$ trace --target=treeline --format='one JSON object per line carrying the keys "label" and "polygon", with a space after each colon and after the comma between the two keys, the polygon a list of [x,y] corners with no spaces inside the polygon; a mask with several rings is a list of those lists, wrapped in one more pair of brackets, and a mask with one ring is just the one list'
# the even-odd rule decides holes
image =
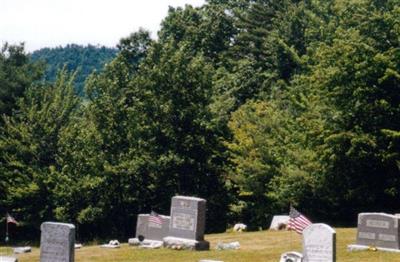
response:
{"label": "treeline", "polygon": [[137,214],[155,211],[168,215],[171,197],[177,194],[203,197],[208,200],[207,231],[217,232],[225,230],[227,224],[242,221],[252,228],[267,227],[272,215],[287,212],[291,203],[313,220],[341,224],[355,225],[357,212],[365,211],[398,212],[400,181],[400,89],[400,3],[395,0],[320,0],[218,1],[210,0],[202,7],[171,8],[155,40],[150,39],[148,32],[141,30],[120,40],[118,56],[99,73],[92,74],[85,84],[85,103],[74,91],[72,74],[62,70],[55,81],[49,85],[39,81],[35,64],[29,62],[20,47],[9,47],[2,51],[0,63],[0,81],[2,88],[2,122],[0,146],[0,213],[11,212],[28,228],[38,228],[41,222],[47,220],[67,221],[78,225],[79,234],[84,239],[115,236],[125,237],[133,235]]}
{"label": "treeline", "polygon": [[84,46],[73,44],[69,44],[64,47],[48,48],[43,48],[32,52],[31,57],[32,61],[35,62],[41,61],[46,65],[44,73],[44,79],[47,81],[54,82],[59,71],[65,67],[69,72],[76,72],[74,83],[76,91],[80,96],[84,95],[84,86],[86,78],[95,70],[97,71],[101,71],[105,64],[111,61],[117,55],[117,48],[109,48],[102,46],[98,46],[90,45]]}

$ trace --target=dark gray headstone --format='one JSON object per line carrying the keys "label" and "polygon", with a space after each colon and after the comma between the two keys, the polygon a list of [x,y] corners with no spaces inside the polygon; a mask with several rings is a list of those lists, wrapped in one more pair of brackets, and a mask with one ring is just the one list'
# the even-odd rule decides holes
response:
{"label": "dark gray headstone", "polygon": [[71,224],[60,223],[50,222],[46,222],[41,225],[40,255],[40,262],[74,262],[74,255],[75,233],[75,226]]}
{"label": "dark gray headstone", "polygon": [[168,247],[176,246],[190,249],[203,250],[209,249],[209,242],[204,241],[204,237],[206,213],[206,200],[201,198],[182,196],[176,196],[172,198],[171,205],[171,217],[168,237],[164,238],[164,245]]}
{"label": "dark gray headstone", "polygon": [[329,226],[325,224],[311,224],[303,230],[303,262],[336,262],[336,231]]}
{"label": "dark gray headstone", "polygon": [[204,240],[205,223],[206,207],[206,200],[200,198],[180,196],[176,196],[172,198],[171,205],[171,214],[170,229],[169,236],[190,239],[199,241]]}
{"label": "dark gray headstone", "polygon": [[357,244],[359,245],[372,246],[393,249],[400,249],[399,240],[399,225],[400,217],[393,215],[382,213],[360,213],[358,216],[357,239]]}
{"label": "dark gray headstone", "polygon": [[136,238],[140,237],[138,236],[143,236],[145,240],[153,240],[162,241],[164,237],[168,236],[169,230],[170,221],[170,217],[169,216],[159,215],[162,221],[161,225],[150,222],[149,219],[150,215],[148,214],[139,214],[138,216],[136,230]]}

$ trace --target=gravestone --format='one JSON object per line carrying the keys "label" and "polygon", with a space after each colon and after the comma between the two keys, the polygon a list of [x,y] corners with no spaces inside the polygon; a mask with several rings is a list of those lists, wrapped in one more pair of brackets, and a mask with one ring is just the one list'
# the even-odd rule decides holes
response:
{"label": "gravestone", "polygon": [[139,241],[139,236],[144,237],[144,241],[145,243],[149,242],[148,244],[153,244],[150,242],[156,241],[161,241],[162,243],[164,237],[168,236],[169,230],[170,218],[169,216],[159,215],[161,219],[162,225],[149,221],[150,214],[139,214],[137,219],[136,230],[136,234],[135,238],[128,239],[128,243],[131,245],[138,245],[143,241]]}
{"label": "gravestone", "polygon": [[358,216],[357,239],[357,245],[366,246],[372,246],[382,248],[400,250],[399,233],[399,227],[400,217],[393,215],[382,213],[360,213]]}
{"label": "gravestone", "polygon": [[40,262],[74,262],[74,255],[75,233],[75,226],[71,224],[60,223],[50,222],[44,222],[41,226],[40,254]]}
{"label": "gravestone", "polygon": [[169,216],[159,215],[162,221],[162,225],[149,221],[150,214],[141,214],[137,216],[139,217],[138,218],[136,230],[136,238],[140,235],[144,236],[145,239],[155,240],[162,241],[164,237],[168,236],[169,230],[170,218]]}
{"label": "gravestone", "polygon": [[205,223],[206,213],[206,200],[201,198],[182,196],[176,196],[172,198],[171,205],[171,215],[169,229],[169,235],[164,238],[164,246],[171,248],[178,247],[183,249],[204,250],[209,250],[209,242],[204,240]]}
{"label": "gravestone", "polygon": [[0,262],[18,262],[18,259],[14,257],[4,256],[0,256]]}
{"label": "gravestone", "polygon": [[[25,246],[23,247],[17,247],[13,248],[14,255],[15,254],[19,254],[32,252],[30,251],[32,250],[30,246]],[[1,259],[0,262],[2,262]]]}
{"label": "gravestone", "polygon": [[272,220],[271,223],[270,228],[268,229],[273,230],[279,230],[286,229],[288,223],[290,219],[290,217],[286,215],[275,215]]}
{"label": "gravestone", "polygon": [[303,262],[336,262],[336,232],[329,226],[325,224],[311,224],[303,230]]}

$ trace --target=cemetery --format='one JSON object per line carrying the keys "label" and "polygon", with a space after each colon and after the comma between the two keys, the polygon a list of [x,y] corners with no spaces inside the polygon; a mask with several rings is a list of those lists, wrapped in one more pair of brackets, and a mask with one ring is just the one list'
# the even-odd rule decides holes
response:
{"label": "cemetery", "polygon": [[148,1],[0,0],[0,262],[351,262],[400,262],[400,69],[400,0],[154,0]]}
{"label": "cemetery", "polygon": [[[75,262],[102,262],[117,261],[126,262],[130,261],[149,262],[186,262],[190,261],[197,262],[201,260],[214,260],[228,262],[246,262],[250,261],[259,262],[279,262],[282,254],[291,251],[303,252],[302,243],[302,237],[293,232],[285,231],[260,231],[258,232],[244,232],[239,235],[236,233],[229,233],[205,235],[205,237],[210,243],[210,250],[196,252],[188,250],[180,250],[180,251],[162,248],[149,250],[127,245],[126,240],[122,241],[121,248],[117,249],[104,249],[99,247],[99,245],[88,245],[79,250],[75,250]],[[394,262],[399,261],[399,254],[388,252],[366,251],[348,252],[347,245],[354,243],[356,234],[356,229],[349,229],[340,228],[335,229],[337,236],[336,257],[336,261],[345,262],[363,261],[364,262]],[[16,255],[19,262],[40,262],[40,249],[34,246],[32,252],[23,254]],[[241,245],[239,250],[227,250],[219,251],[215,249],[216,245],[220,242],[228,243],[234,241],[239,241]]]}
{"label": "cemetery", "polygon": [[[176,196],[171,198],[171,211],[170,216],[157,214],[153,211],[149,214],[138,214],[135,238],[131,238],[126,241],[111,240],[108,244],[94,244],[84,245],[75,243],[76,229],[73,224],[54,222],[44,222],[41,226],[40,246],[32,247],[28,246],[11,248],[6,246],[0,247],[0,262],[80,262],[133,261],[200,261],[204,262],[241,261],[319,262],[354,261],[400,261],[399,232],[400,216],[381,213],[360,213],[358,217],[357,228],[339,228],[335,229],[324,223],[312,223],[298,211],[291,207],[289,216],[274,216],[271,222],[270,229],[253,232],[245,232],[241,230],[232,230],[226,233],[205,235],[206,219],[206,200],[201,198],[184,196]],[[285,222],[286,227],[279,230],[275,227],[277,220]],[[234,226],[246,227],[246,225],[239,223]],[[357,244],[351,244],[355,239]]]}

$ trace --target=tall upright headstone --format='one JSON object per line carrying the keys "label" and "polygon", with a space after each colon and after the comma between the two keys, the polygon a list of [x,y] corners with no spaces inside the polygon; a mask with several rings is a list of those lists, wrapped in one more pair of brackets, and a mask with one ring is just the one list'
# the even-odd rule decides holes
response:
{"label": "tall upright headstone", "polygon": [[209,242],[204,240],[205,223],[206,215],[206,200],[201,198],[182,196],[176,196],[172,198],[171,205],[171,217],[168,237],[164,237],[164,245],[167,247],[172,247],[177,246],[184,248],[198,250],[209,250]]}
{"label": "tall upright headstone", "polygon": [[329,226],[325,224],[311,224],[303,230],[303,262],[336,262],[336,233],[334,229]]}
{"label": "tall upright headstone", "polygon": [[393,215],[382,213],[360,213],[358,216],[357,239],[357,245],[374,246],[383,248],[399,250],[400,248],[400,242],[399,240],[400,230],[399,226],[400,222],[400,217]]}
{"label": "tall upright headstone", "polygon": [[40,262],[74,262],[74,255],[75,233],[75,226],[72,224],[49,222],[44,222],[41,226],[40,254]]}

